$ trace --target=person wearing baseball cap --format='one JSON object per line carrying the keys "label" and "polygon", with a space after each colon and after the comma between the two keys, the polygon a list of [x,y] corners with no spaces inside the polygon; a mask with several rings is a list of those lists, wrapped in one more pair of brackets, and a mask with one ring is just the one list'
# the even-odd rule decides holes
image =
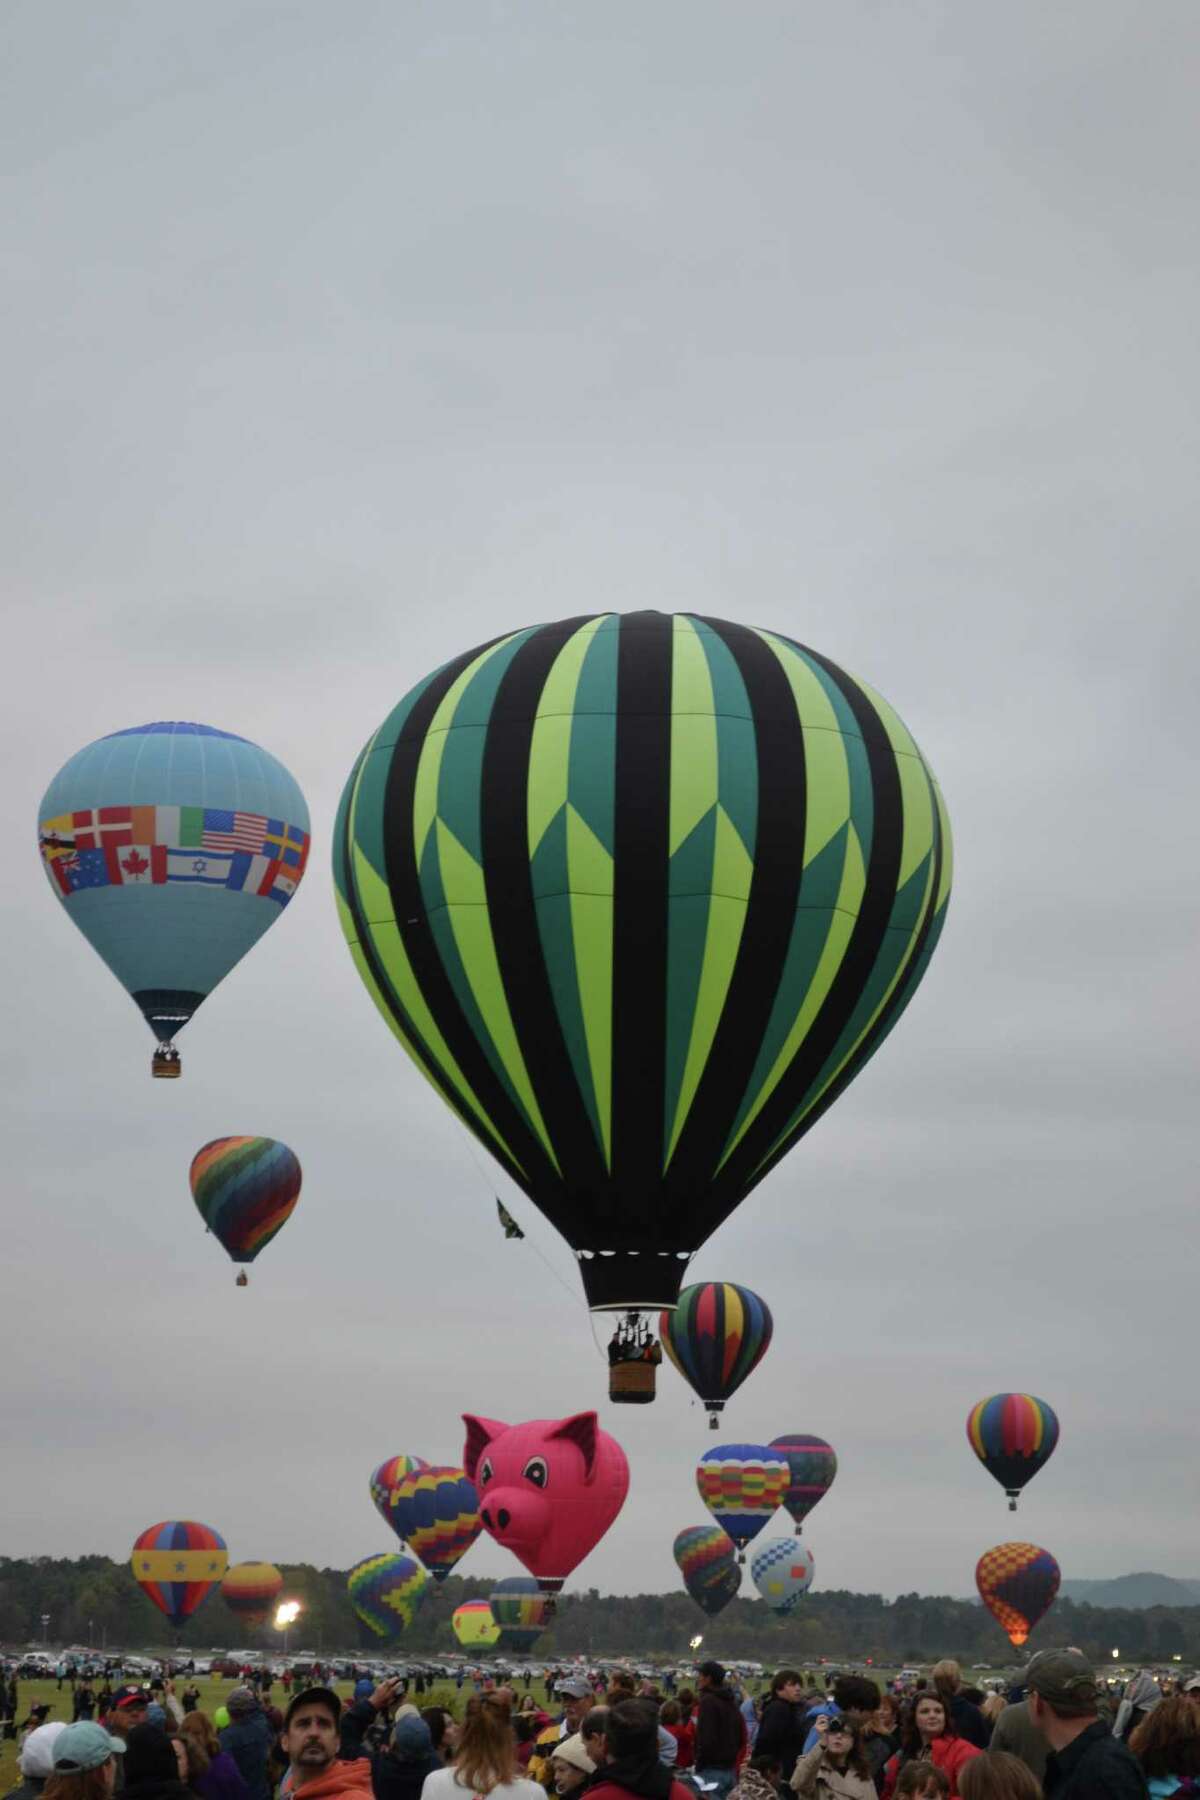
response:
{"label": "person wearing baseball cap", "polygon": [[268,1772],[268,1764],[273,1738],[272,1730],[257,1696],[249,1686],[239,1685],[230,1690],[225,1702],[230,1722],[218,1733],[220,1748],[231,1755],[249,1791],[249,1800],[271,1800],[272,1786]]}
{"label": "person wearing baseball cap", "polygon": [[557,1681],[555,1688],[556,1696],[563,1701],[564,1710],[561,1718],[558,1722],[560,1739],[565,1739],[578,1733],[583,1718],[593,1703],[593,1689],[585,1676],[569,1675]]}
{"label": "person wearing baseball cap", "polygon": [[1046,1800],[1148,1800],[1147,1779],[1133,1754],[1098,1716],[1096,1680],[1090,1663],[1078,1650],[1048,1651],[1033,1659],[1026,1673],[1027,1701],[1030,1717],[1049,1747],[1043,1784]]}
{"label": "person wearing baseball cap", "polygon": [[21,1785],[7,1796],[7,1800],[35,1800],[45,1786],[47,1780],[53,1773],[53,1749],[56,1739],[66,1727],[63,1722],[49,1722],[40,1725],[29,1732],[18,1755],[18,1768],[23,1779]]}
{"label": "person wearing baseball cap", "polygon": [[282,1786],[292,1795],[303,1789],[305,1800],[372,1800],[372,1764],[367,1756],[348,1761],[339,1761],[341,1701],[329,1687],[313,1685],[292,1696],[286,1711],[279,1743],[290,1764]]}
{"label": "person wearing baseball cap", "polygon": [[125,1748],[124,1740],[111,1734],[94,1721],[78,1721],[63,1728],[56,1738],[53,1749],[54,1773],[54,1790],[62,1800],[100,1800],[114,1789]]}
{"label": "person wearing baseball cap", "polygon": [[109,1733],[124,1740],[132,1729],[146,1722],[150,1697],[146,1690],[134,1684],[127,1684],[115,1689],[104,1724]]}

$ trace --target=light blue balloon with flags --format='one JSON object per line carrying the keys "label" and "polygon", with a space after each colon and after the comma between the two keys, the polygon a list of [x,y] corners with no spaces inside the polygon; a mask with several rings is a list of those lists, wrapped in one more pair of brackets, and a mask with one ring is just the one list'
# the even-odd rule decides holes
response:
{"label": "light blue balloon with flags", "polygon": [[294,778],[274,756],[240,736],[201,723],[158,722],[114,732],[76,753],[53,778],[39,808],[39,847],[51,888],[72,920],[137,1004],[158,1041],[153,1073],[172,1077],[181,1070],[173,1039],[212,991],[288,906],[304,874],[311,842],[307,804]]}
{"label": "light blue balloon with flags", "polygon": [[751,1576],[761,1596],[771,1609],[782,1614],[790,1613],[809,1590],[814,1579],[815,1567],[812,1552],[804,1542],[794,1536],[766,1540],[752,1555],[750,1563]]}

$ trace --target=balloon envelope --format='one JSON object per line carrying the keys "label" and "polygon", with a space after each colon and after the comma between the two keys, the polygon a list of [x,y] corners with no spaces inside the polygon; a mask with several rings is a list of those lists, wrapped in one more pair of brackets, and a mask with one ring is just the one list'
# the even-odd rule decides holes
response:
{"label": "balloon envelope", "polygon": [[806,1434],[789,1434],[772,1439],[769,1448],[783,1452],[789,1466],[789,1482],[782,1503],[797,1525],[797,1536],[804,1519],[829,1490],[837,1474],[837,1457],[832,1447],[822,1438]]}
{"label": "balloon envelope", "polygon": [[196,1611],[226,1572],[228,1556],[224,1539],[211,1527],[192,1521],[164,1521],[146,1528],[135,1541],[130,1560],[131,1571],[146,1594],[177,1630]]}
{"label": "balloon envelope", "polygon": [[364,1559],[351,1570],[347,1579],[347,1590],[355,1612],[376,1635],[382,1638],[396,1638],[412,1622],[425,1598],[429,1585],[425,1570],[410,1556],[383,1554]]}
{"label": "balloon envelope", "polygon": [[1030,1543],[1010,1542],[992,1548],[981,1557],[976,1567],[976,1583],[981,1599],[1006,1633],[1014,1647],[1022,1646],[1035,1626],[1050,1608],[1058,1592],[1062,1575],[1057,1560],[1047,1551]]}
{"label": "balloon envelope", "polygon": [[736,1547],[725,1532],[715,1525],[686,1528],[674,1540],[673,1553],[690,1597],[710,1616],[716,1616],[739,1593],[741,1572],[736,1560]]}
{"label": "balloon envelope", "polygon": [[714,1423],[725,1402],[751,1373],[768,1349],[774,1325],[767,1303],[749,1289],[725,1282],[712,1282],[685,1287],[675,1307],[662,1313],[660,1323],[662,1343],[674,1365],[703,1402]]}
{"label": "balloon envelope", "polygon": [[341,924],[364,984],[396,1036],[455,1113],[575,1249],[591,1306],[614,1309],[674,1306],[687,1259],[841,1094],[892,1029],[920,982],[943,925],[952,875],[948,823],[936,784],[913,739],[887,702],[822,656],[772,632],[693,615],[646,612],[578,618],[512,632],[450,661],[402,698],[362,751],[342,794],[333,852]]}
{"label": "balloon envelope", "polygon": [[392,1527],[437,1582],[442,1582],[478,1537],[481,1527],[476,1490],[461,1467],[427,1466],[405,1475],[393,1491],[390,1509]]}
{"label": "balloon envelope", "polygon": [[391,1504],[392,1494],[404,1477],[413,1471],[428,1468],[428,1463],[422,1458],[398,1452],[376,1467],[369,1478],[369,1488],[372,1501],[380,1515],[388,1525],[392,1527]]}
{"label": "balloon envelope", "polygon": [[628,1462],[619,1443],[599,1427],[594,1410],[555,1420],[535,1420],[512,1425],[473,1415],[463,1415],[467,1430],[463,1465],[478,1487],[482,1525],[496,1541],[512,1551],[545,1593],[554,1593],[605,1534],[623,1507],[629,1484]]}
{"label": "balloon envelope", "polygon": [[537,1580],[530,1576],[505,1577],[497,1583],[490,1597],[491,1611],[500,1629],[499,1647],[502,1651],[526,1655],[546,1628],[549,1597],[543,1593]]}
{"label": "balloon envelope", "polygon": [[251,1263],[282,1228],[295,1209],[303,1179],[299,1162],[290,1147],[272,1138],[237,1136],[215,1139],[198,1150],[189,1169],[193,1199],[204,1222],[235,1263]]}
{"label": "balloon envelope", "polygon": [[272,1564],[261,1562],[243,1562],[229,1568],[221,1584],[221,1596],[232,1612],[246,1625],[257,1626],[266,1622],[284,1585],[282,1573]]}
{"label": "balloon envelope", "polygon": [[452,1615],[452,1628],[459,1644],[465,1647],[491,1647],[497,1644],[501,1635],[500,1629],[493,1617],[489,1603],[484,1600],[473,1600],[460,1605]]}
{"label": "balloon envelope", "polygon": [[304,874],[309,851],[309,815],[300,789],[285,767],[262,748],[232,733],[189,722],[159,722],[115,732],[77,752],[54,777],[39,807],[39,843],[49,882],[64,909],[131,996],[160,1042],[168,1042],[287,906]]}
{"label": "balloon envelope", "polygon": [[731,1444],[717,1446],[705,1453],[697,1465],[696,1478],[700,1495],[722,1529],[741,1551],[764,1526],[782,1502],[789,1481],[789,1466],[782,1453],[765,1445]]}
{"label": "balloon envelope", "polygon": [[1040,1398],[1022,1393],[999,1393],[975,1404],[967,1418],[967,1435],[974,1453],[1009,1495],[1011,1511],[1016,1509],[1016,1496],[1052,1455],[1059,1439],[1059,1424],[1053,1409]]}
{"label": "balloon envelope", "polygon": [[811,1550],[794,1536],[767,1540],[753,1552],[750,1562],[751,1576],[761,1596],[772,1610],[783,1614],[790,1613],[808,1591],[814,1578],[815,1566]]}

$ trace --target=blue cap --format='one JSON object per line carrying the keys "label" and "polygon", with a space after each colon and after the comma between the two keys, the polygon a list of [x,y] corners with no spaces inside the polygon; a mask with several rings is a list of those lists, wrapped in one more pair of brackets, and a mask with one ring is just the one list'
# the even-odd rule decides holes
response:
{"label": "blue cap", "polygon": [[368,1678],[360,1678],[356,1683],[354,1689],[354,1699],[359,1700],[371,1696],[374,1691],[374,1684]]}
{"label": "blue cap", "polygon": [[91,1721],[79,1721],[66,1726],[54,1743],[54,1763],[56,1770],[68,1772],[90,1770],[103,1766],[113,1754],[125,1754],[125,1743],[119,1738],[111,1735],[98,1724]]}

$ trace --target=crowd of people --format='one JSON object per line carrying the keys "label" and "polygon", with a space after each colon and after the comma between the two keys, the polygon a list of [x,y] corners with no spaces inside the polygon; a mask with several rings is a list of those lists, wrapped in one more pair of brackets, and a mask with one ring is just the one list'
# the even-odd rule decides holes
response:
{"label": "crowd of people", "polygon": [[405,1679],[359,1679],[347,1705],[328,1683],[310,1678],[272,1706],[269,1682],[234,1687],[212,1719],[200,1708],[198,1688],[166,1679],[153,1694],[133,1682],[99,1689],[69,1723],[31,1714],[22,1733],[19,1785],[12,1800],[235,1800],[630,1800],[1172,1800],[1200,1800],[1200,1678],[1165,1685],[1143,1671],[1115,1697],[1077,1649],[1036,1654],[1008,1696],[971,1689],[954,1661],[940,1662],[908,1692],[886,1691],[865,1675],[844,1675],[826,1686],[789,1667],[778,1671],[762,1696],[749,1695],[716,1661],[701,1664],[694,1683],[669,1694],[627,1672],[557,1674],[547,1708],[507,1684],[486,1684],[454,1708],[414,1705]]}

